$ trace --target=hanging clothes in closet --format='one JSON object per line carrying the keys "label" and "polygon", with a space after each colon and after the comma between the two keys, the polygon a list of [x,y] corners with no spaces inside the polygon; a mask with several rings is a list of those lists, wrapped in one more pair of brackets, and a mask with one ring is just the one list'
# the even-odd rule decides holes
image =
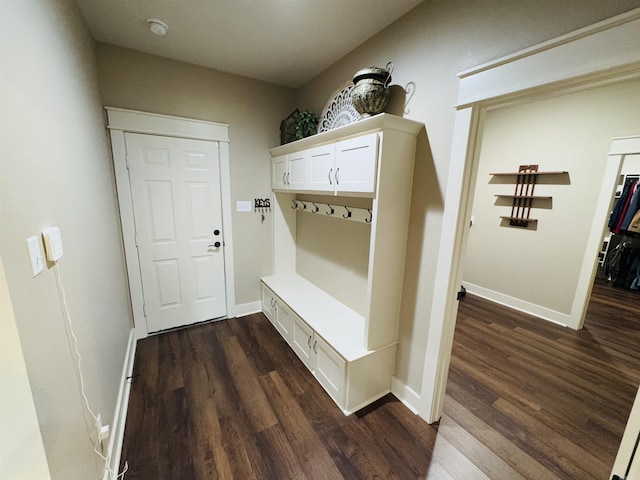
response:
{"label": "hanging clothes in closet", "polygon": [[608,257],[605,267],[605,271],[611,280],[614,286],[640,290],[640,180],[632,177],[626,180],[622,193],[615,205],[609,220],[608,227],[613,234],[622,236],[618,244]]}

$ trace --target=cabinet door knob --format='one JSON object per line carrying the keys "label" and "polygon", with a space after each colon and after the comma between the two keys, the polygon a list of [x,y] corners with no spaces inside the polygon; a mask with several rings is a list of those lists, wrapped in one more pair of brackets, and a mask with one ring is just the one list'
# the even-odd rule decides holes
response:
{"label": "cabinet door knob", "polygon": [[313,347],[314,354],[315,352],[317,355],[317,341],[315,341]]}
{"label": "cabinet door knob", "polygon": [[311,334],[308,338],[308,347],[311,348],[311,341],[312,337]]}
{"label": "cabinet door knob", "polygon": [[339,172],[340,168],[339,167],[336,169],[335,176],[335,180],[337,186],[339,183]]}
{"label": "cabinet door knob", "polygon": [[332,185],[332,183],[333,185],[331,176],[333,169],[334,168],[331,168],[328,174],[328,176],[329,184]]}

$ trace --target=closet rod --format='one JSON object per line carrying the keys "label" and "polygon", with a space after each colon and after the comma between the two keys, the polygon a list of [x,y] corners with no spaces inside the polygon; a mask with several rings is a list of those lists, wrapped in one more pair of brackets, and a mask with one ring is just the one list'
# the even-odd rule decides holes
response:
{"label": "closet rod", "polygon": [[303,200],[296,200],[292,200],[291,208],[301,212],[330,216],[335,218],[344,219],[361,223],[371,224],[373,218],[373,214],[371,209],[355,207],[344,205],[333,204]]}

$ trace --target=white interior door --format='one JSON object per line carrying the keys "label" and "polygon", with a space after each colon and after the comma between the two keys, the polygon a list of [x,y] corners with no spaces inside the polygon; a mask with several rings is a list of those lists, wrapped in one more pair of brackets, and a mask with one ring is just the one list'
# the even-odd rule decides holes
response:
{"label": "white interior door", "polygon": [[215,142],[139,134],[125,133],[125,140],[140,269],[148,333],[222,317],[227,314],[225,288],[224,241],[221,209],[219,144]]}

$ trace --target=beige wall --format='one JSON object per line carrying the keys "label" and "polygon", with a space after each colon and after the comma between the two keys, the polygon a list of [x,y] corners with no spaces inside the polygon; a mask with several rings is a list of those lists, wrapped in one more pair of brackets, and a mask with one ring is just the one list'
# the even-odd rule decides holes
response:
{"label": "beige wall", "polygon": [[[69,0],[5,0],[0,7],[1,78],[0,95],[0,250],[47,458],[52,478],[82,480],[100,477],[101,465],[93,451],[84,421],[93,422],[84,414],[64,323],[53,269],[48,268],[33,279],[24,240],[52,225],[60,226],[65,254],[58,263],[81,352],[87,396],[95,412],[102,414],[106,424],[112,422],[131,322],[112,170],[99,96],[92,40],[75,3]],[[17,433],[3,428],[0,433],[4,440],[14,440]],[[2,396],[18,394],[2,388]]]}
{"label": "beige wall", "polygon": [[[624,158],[621,170],[621,174],[630,175],[636,175],[640,174],[640,155],[629,155],[624,157]],[[638,131],[640,131],[640,127],[638,127]]]}
{"label": "beige wall", "polygon": [[16,480],[51,479],[26,368],[24,357],[19,338],[11,301],[9,294],[1,257],[0,259],[0,340],[0,352],[2,352],[2,361],[0,365],[0,385],[2,385],[2,396],[0,396],[0,445],[0,478]]}
{"label": "beige wall", "polygon": [[426,123],[426,133],[419,140],[414,177],[414,185],[399,346],[395,374],[397,379],[420,394],[433,286],[437,280],[434,276],[440,232],[444,193],[451,147],[455,104],[458,88],[457,72],[483,63],[629,10],[640,5],[637,0],[608,1],[588,0],[542,0],[534,2],[498,1],[472,2],[461,0],[438,0],[425,2],[353,51],[299,90],[298,105],[310,106],[320,113],[332,93],[351,78],[357,70],[369,65],[384,66],[390,60],[395,64],[392,84],[404,87],[413,81],[416,91],[406,106],[397,88],[389,112],[398,114]]}
{"label": "beige wall", "polygon": [[[570,315],[583,259],[595,252],[586,252],[586,245],[598,199],[612,138],[640,134],[640,81],[636,80],[596,89],[488,112],[484,126],[472,214],[476,221],[470,230],[463,281],[473,284],[470,291],[480,286],[491,299],[493,294],[503,295],[531,305],[531,313],[540,309]],[[493,195],[513,193],[515,177],[507,179],[492,178],[490,172],[517,171],[518,165],[539,164],[540,171],[569,171],[569,185],[553,184],[560,177],[540,177],[540,185],[535,186],[535,194],[553,197],[551,202],[537,202],[545,208],[532,208],[530,217],[539,219],[535,230],[501,225],[499,215],[509,215],[511,209]]]}
{"label": "beige wall", "polygon": [[[332,217],[296,212],[296,272],[350,308],[364,316],[368,311],[367,294],[369,251],[371,232],[371,225],[363,223],[348,221]],[[346,202],[342,199],[342,203],[357,207],[358,203],[354,201]],[[363,208],[370,208],[371,202],[364,202],[369,206]],[[327,230],[331,232],[330,236],[326,235]],[[327,203],[333,202],[330,197]]]}
{"label": "beige wall", "polygon": [[98,43],[97,58],[103,105],[226,123],[230,124],[230,161],[236,297],[236,305],[259,301],[259,277],[272,274],[272,225],[270,213],[262,224],[260,214],[235,212],[237,200],[250,200],[271,197],[269,148],[280,145],[279,134],[280,121],[294,109],[294,94],[292,90],[241,77],[106,44]]}

